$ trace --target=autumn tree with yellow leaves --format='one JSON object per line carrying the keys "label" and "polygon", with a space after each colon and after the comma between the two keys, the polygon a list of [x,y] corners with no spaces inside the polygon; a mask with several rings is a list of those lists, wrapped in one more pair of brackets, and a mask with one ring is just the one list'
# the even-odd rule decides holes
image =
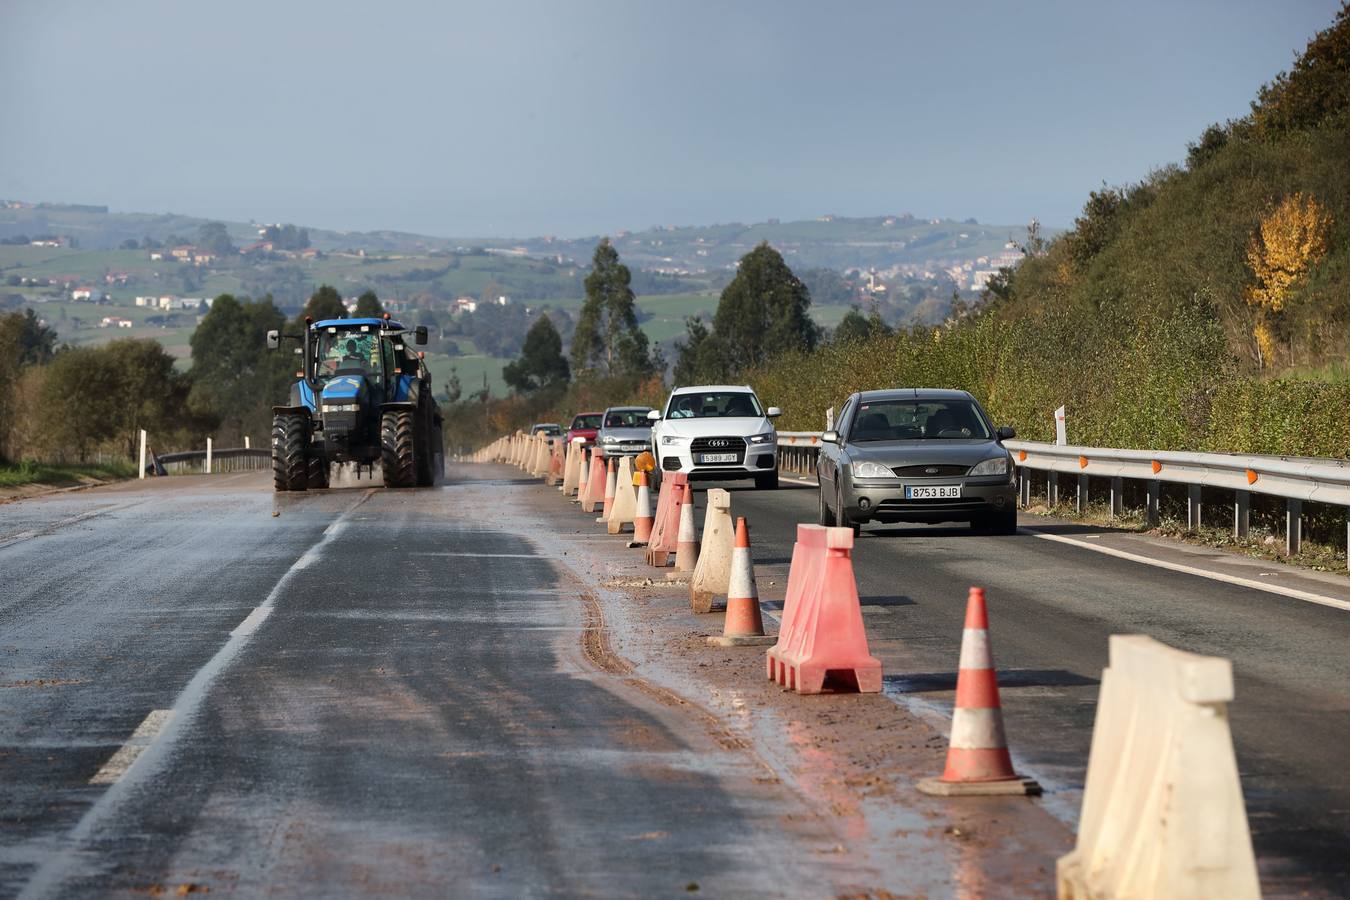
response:
{"label": "autumn tree with yellow leaves", "polygon": [[1308,272],[1326,253],[1332,219],[1314,197],[1296,191],[1274,206],[1262,219],[1247,248],[1246,259],[1255,281],[1247,287],[1246,300],[1257,309],[1253,332],[1258,365],[1263,368],[1273,361],[1276,334],[1284,311],[1296,287]]}

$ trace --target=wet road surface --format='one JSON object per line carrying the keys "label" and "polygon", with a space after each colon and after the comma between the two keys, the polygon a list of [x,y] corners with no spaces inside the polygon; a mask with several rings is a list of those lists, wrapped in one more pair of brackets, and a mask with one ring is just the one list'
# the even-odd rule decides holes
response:
{"label": "wet road surface", "polygon": [[[1076,817],[1087,762],[1101,670],[1107,663],[1108,634],[1144,633],[1174,647],[1233,660],[1236,698],[1229,711],[1251,829],[1266,893],[1342,895],[1350,873],[1350,655],[1350,612],[1152,567],[1020,533],[1014,536],[978,536],[963,526],[868,526],[855,544],[854,565],[871,648],[885,663],[887,693],[918,711],[948,711],[953,699],[967,589],[974,584],[988,589],[991,632],[1010,744],[1020,766],[1047,784],[1046,804],[1068,818]],[[733,483],[732,511],[751,520],[761,598],[782,597],[797,523],[816,521],[818,490],[789,484],[774,492],[758,492]],[[1023,526],[1054,528],[1046,520],[1024,515]],[[1327,585],[1326,592],[1346,597],[1348,583]],[[779,587],[766,597],[766,579],[776,579]],[[1255,569],[1283,569],[1278,563],[1262,563]],[[698,522],[706,495],[698,490]]]}
{"label": "wet road surface", "polygon": [[464,483],[417,491],[353,489],[274,497],[263,474],[203,479],[185,477],[0,505],[0,894],[37,897],[187,891],[285,896],[444,895],[502,896],[665,896],[699,889],[713,895],[832,895],[825,867],[785,855],[800,802],[779,788],[754,784],[754,761],[714,743],[688,714],[629,688],[583,652],[590,621],[582,593],[526,540],[494,528],[491,483]]}

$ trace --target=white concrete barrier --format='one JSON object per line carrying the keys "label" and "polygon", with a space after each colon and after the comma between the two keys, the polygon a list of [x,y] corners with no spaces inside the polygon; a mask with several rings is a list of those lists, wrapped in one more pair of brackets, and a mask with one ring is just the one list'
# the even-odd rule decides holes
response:
{"label": "white concrete barrier", "polygon": [[607,533],[616,535],[621,533],[625,526],[633,526],[636,513],[636,487],[633,482],[632,456],[621,456],[618,462],[614,497],[607,519]]}
{"label": "white concrete barrier", "polygon": [[1234,698],[1230,661],[1179,651],[1142,635],[1111,635],[1109,668],[1103,671],[1076,848],[1057,862],[1057,881],[1060,900],[1101,900],[1105,898],[1161,898],[1193,900],[1257,898],[1260,890],[1227,714],[1227,703]]}
{"label": "white concrete barrier", "polygon": [[699,614],[711,612],[715,596],[726,598],[729,589],[735,530],[730,509],[730,493],[724,489],[713,488],[706,491],[707,500],[698,561],[690,580],[690,599],[692,612]]}

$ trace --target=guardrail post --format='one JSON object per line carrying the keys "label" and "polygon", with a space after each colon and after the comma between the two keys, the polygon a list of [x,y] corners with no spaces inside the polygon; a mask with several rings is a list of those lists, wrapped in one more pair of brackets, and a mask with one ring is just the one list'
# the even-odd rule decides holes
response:
{"label": "guardrail post", "polygon": [[1189,531],[1197,531],[1201,526],[1201,485],[1188,485],[1187,516],[1187,527]]}
{"label": "guardrail post", "polygon": [[1025,510],[1029,507],[1030,487],[1030,473],[1025,467],[1017,466],[1018,488],[1018,495],[1020,507]]}
{"label": "guardrail post", "polygon": [[1052,470],[1048,472],[1047,483],[1047,497],[1049,508],[1054,509],[1058,504],[1058,472]]}
{"label": "guardrail post", "polygon": [[207,437],[206,441],[205,474],[212,474],[212,464],[213,442],[211,437]]}
{"label": "guardrail post", "polygon": [[147,432],[143,429],[139,429],[139,458],[138,479],[145,479],[145,474],[147,450]]}
{"label": "guardrail post", "polygon": [[246,435],[244,437],[244,449],[251,449],[250,436]]}
{"label": "guardrail post", "polygon": [[1301,521],[1302,501],[1298,499],[1288,498],[1286,509],[1286,553],[1290,556],[1297,555],[1301,548]]}
{"label": "guardrail post", "polygon": [[1155,527],[1160,524],[1160,482],[1156,480],[1148,481],[1147,490],[1146,515],[1148,524]]}
{"label": "guardrail post", "polygon": [[1235,497],[1234,510],[1234,538],[1244,540],[1249,536],[1250,514],[1250,499],[1251,495],[1249,491],[1238,490]]}
{"label": "guardrail post", "polygon": [[1119,476],[1110,478],[1110,518],[1113,520],[1121,516],[1123,509],[1123,478]]}
{"label": "guardrail post", "polygon": [[1077,478],[1075,503],[1076,501],[1076,512],[1080,517],[1084,513],[1088,502],[1089,490],[1088,475],[1080,473]]}

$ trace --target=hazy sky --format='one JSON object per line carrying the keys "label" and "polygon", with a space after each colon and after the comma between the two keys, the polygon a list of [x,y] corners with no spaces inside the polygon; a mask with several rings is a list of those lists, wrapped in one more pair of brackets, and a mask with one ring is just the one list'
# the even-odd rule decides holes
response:
{"label": "hazy sky", "polygon": [[0,196],[108,204],[115,209],[301,223],[343,229],[387,228],[451,236],[580,235],[647,226],[906,212],[1016,225],[1034,216],[1053,226],[1070,223],[1091,188],[1137,180],[1155,166],[1183,159],[1186,145],[1209,123],[1245,114],[1251,97],[1336,13],[1336,0],[1061,2],[608,2],[536,0],[480,2],[71,2],[0,0]]}

